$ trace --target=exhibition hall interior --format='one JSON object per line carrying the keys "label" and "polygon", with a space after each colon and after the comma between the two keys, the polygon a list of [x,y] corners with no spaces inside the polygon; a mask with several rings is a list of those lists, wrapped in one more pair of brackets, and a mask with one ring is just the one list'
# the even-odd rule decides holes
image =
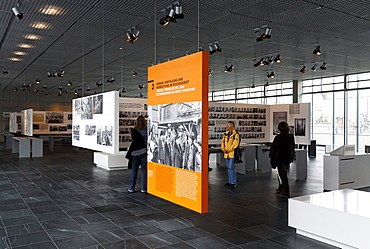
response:
{"label": "exhibition hall interior", "polygon": [[[0,248],[86,248],[126,249],[137,248],[219,248],[294,249],[369,248],[370,158],[370,70],[370,5],[368,0],[288,0],[284,1],[162,0],[1,0],[0,5],[0,132]],[[277,148],[276,143],[285,134],[296,142],[290,165],[272,163]],[[136,177],[134,173],[140,163],[138,157],[145,161]],[[135,142],[138,137],[143,141],[142,147],[137,148]],[[282,194],[282,185],[285,189],[288,183],[288,194]],[[226,145],[233,135],[236,143]]]}

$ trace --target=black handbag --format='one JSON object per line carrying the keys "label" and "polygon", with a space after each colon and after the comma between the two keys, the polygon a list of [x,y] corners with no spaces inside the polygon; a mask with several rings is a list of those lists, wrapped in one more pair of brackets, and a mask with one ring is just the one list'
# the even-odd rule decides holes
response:
{"label": "black handbag", "polygon": [[242,156],[242,152],[240,148],[241,147],[237,147],[234,151],[235,164],[236,163],[243,163]]}

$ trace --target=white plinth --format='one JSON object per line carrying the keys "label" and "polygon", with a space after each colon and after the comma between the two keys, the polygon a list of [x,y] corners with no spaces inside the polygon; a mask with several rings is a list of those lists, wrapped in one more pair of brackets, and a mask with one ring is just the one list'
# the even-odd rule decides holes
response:
{"label": "white plinth", "polygon": [[297,229],[297,233],[344,249],[351,249],[358,248],[362,249],[369,248],[370,242],[370,208],[370,193],[356,190],[346,189],[333,191],[288,199],[288,225]]}
{"label": "white plinth", "polygon": [[103,168],[109,170],[116,170],[127,169],[128,167],[128,161],[125,157],[127,152],[125,151],[121,151],[117,154],[111,154],[103,152],[94,152],[94,162],[97,166],[98,167]]}

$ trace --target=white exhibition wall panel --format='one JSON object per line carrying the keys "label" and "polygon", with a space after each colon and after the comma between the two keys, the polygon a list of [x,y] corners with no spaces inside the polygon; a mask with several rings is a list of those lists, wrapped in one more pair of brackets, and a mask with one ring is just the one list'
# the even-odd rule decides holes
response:
{"label": "white exhibition wall panel", "polygon": [[209,144],[213,144],[217,145],[221,143],[224,134],[226,130],[226,125],[227,121],[234,121],[241,138],[241,143],[260,143],[269,142],[270,136],[269,107],[268,105],[249,104],[221,103],[217,102],[209,102]]}
{"label": "white exhibition wall panel", "polygon": [[32,126],[33,130],[33,134],[72,134],[72,112],[66,112],[44,111],[33,111],[33,124]]}
{"label": "white exhibition wall panel", "polygon": [[147,107],[148,105],[148,100],[141,98],[119,98],[119,148],[128,148],[131,142],[131,136],[130,131],[136,124],[137,117],[141,115],[148,119]]}
{"label": "white exhibition wall panel", "polygon": [[72,138],[72,145],[98,151],[114,154],[118,154],[119,150],[119,122],[119,91],[110,91],[112,92],[103,93],[80,98],[73,100]]}
{"label": "white exhibition wall panel", "polygon": [[273,141],[274,137],[279,133],[277,127],[279,122],[286,121],[289,125],[291,129],[290,131],[295,137],[295,143],[298,144],[306,144],[306,145],[310,144],[310,103],[296,103],[292,104],[270,105],[270,114],[269,118],[272,123],[271,135],[269,140]]}
{"label": "white exhibition wall panel", "polygon": [[33,136],[33,131],[32,127],[33,121],[33,109],[27,109],[21,111],[21,134],[28,136]]}
{"label": "white exhibition wall panel", "polygon": [[9,114],[9,131],[10,133],[14,133],[21,132],[21,113],[14,112]]}

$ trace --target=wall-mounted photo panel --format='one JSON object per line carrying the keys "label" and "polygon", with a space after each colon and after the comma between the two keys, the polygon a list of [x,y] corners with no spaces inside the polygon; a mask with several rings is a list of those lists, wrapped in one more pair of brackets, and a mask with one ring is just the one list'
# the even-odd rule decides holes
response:
{"label": "wall-mounted photo panel", "polygon": [[[73,112],[72,119],[72,126],[66,125],[64,129],[70,132],[72,131],[72,145],[89,149],[113,154],[117,154],[119,151],[119,96],[118,91],[110,91],[112,92],[103,93],[80,98],[73,100],[72,107]],[[69,120],[69,116],[65,114],[64,119]]]}
{"label": "wall-mounted photo panel", "polygon": [[14,133],[21,132],[21,113],[14,112],[9,114],[9,131],[10,133]]}
{"label": "wall-mounted photo panel", "polygon": [[72,130],[71,128],[72,122],[72,113],[70,112],[43,111],[33,111],[33,134],[41,134],[45,135],[54,134],[71,134]]}
{"label": "wall-mounted photo panel", "polygon": [[159,64],[148,68],[148,114],[149,118],[148,127],[148,192],[152,194],[203,214],[208,211],[208,82],[208,52],[199,52],[194,54]]}
{"label": "wall-mounted photo panel", "polygon": [[25,135],[26,136],[33,136],[33,109],[27,109],[21,111],[21,118],[22,122],[21,129],[21,134]]}
{"label": "wall-mounted photo panel", "polygon": [[131,135],[130,131],[136,125],[136,121],[138,117],[142,115],[147,119],[148,117],[148,100],[141,98],[127,98],[121,97],[119,100],[119,149],[125,149],[129,147],[131,142]]}

